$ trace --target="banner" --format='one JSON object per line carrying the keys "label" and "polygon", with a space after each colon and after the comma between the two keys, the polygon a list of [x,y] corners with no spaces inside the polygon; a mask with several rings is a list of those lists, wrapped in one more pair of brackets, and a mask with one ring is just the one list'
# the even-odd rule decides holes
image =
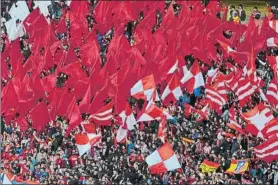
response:
{"label": "banner", "polygon": [[195,141],[187,138],[183,138],[183,141],[191,144],[195,142]]}
{"label": "banner", "polygon": [[243,159],[245,160],[232,160],[231,163],[230,167],[226,172],[226,173],[235,174],[241,174],[245,172],[248,168],[248,166],[249,164],[247,159]]}
{"label": "banner", "polygon": [[204,161],[200,166],[201,170],[202,168],[202,173],[207,173],[216,171],[220,165],[220,164],[213,162],[207,161],[209,160],[204,160]]}

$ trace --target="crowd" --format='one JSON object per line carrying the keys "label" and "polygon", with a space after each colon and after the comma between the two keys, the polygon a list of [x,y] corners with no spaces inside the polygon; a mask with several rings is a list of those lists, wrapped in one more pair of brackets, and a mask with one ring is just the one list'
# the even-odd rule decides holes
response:
{"label": "crowd", "polygon": [[[228,127],[229,119],[229,109],[233,108],[237,113],[240,108],[233,92],[228,93],[228,104],[224,106],[221,113],[211,110],[207,112],[207,119],[202,119],[195,113],[187,113],[188,104],[196,108],[203,108],[202,100],[204,93],[199,97],[184,90],[179,100],[164,106],[160,100],[155,103],[159,107],[164,107],[174,119],[167,121],[166,129],[167,133],[165,138],[173,147],[182,168],[162,174],[151,174],[145,159],[150,154],[162,145],[163,141],[157,137],[159,126],[159,121],[141,122],[135,125],[135,129],[128,132],[128,136],[125,142],[118,143],[114,140],[119,126],[113,122],[112,126],[96,126],[96,130],[102,133],[101,141],[85,154],[79,157],[74,135],[82,131],[82,127],[77,127],[71,131],[70,135],[66,137],[66,132],[69,122],[60,117],[46,125],[39,133],[30,125],[26,130],[22,132],[17,122],[12,120],[11,123],[7,123],[5,117],[1,115],[1,171],[16,175],[14,181],[23,181],[30,180],[34,183],[43,184],[105,184],[109,185],[116,184],[128,185],[135,184],[164,184],[214,184],[220,185],[229,184],[271,184],[278,185],[278,160],[271,163],[267,163],[256,157],[252,148],[263,142],[262,138],[252,136],[251,134],[243,135]],[[276,56],[278,52],[274,48],[267,51],[262,51],[257,55],[256,64],[257,75],[264,81],[263,91],[266,92],[268,85],[274,77],[274,73],[271,67],[267,62],[267,55]],[[106,62],[106,54],[115,30],[112,28],[104,34],[97,31],[97,41],[100,47],[100,54],[103,67]],[[58,20],[70,9],[65,0],[54,2],[48,8],[50,13],[48,18],[52,21]],[[230,167],[231,159],[250,159],[248,170],[242,174],[229,174],[224,172]],[[124,34],[130,45],[134,45],[134,29],[145,18],[141,11],[138,20],[128,23],[124,30]],[[230,8],[230,20],[238,23],[246,21],[247,17],[244,7],[240,3],[237,10],[233,4]],[[14,1],[1,1],[2,8],[1,27],[5,30],[4,22],[8,21],[11,17],[8,12]],[[200,166],[204,159],[221,164],[215,172],[209,173],[203,173]],[[27,42],[28,38],[25,34],[20,40],[20,49],[26,61],[31,54],[31,48]],[[254,93],[249,102],[241,110],[246,112],[263,101],[259,93]],[[129,102],[136,117],[143,106],[141,100],[130,98]],[[156,23],[152,28],[152,33],[161,26],[162,18],[161,12],[157,10]],[[68,77],[61,72],[56,82],[56,87],[62,87]],[[208,78],[208,69],[212,67],[199,60],[204,78]],[[183,58],[184,65],[191,66],[195,60],[194,55],[188,55]],[[95,21],[93,15],[87,15],[88,31],[94,27]],[[260,19],[261,14],[255,6],[252,15],[256,19]],[[6,31],[2,35],[1,52],[5,50]],[[230,70],[228,66],[222,65],[220,69],[223,74],[228,74]],[[47,71],[43,71],[41,76],[46,76],[54,73],[55,67]],[[237,122],[244,127],[247,123],[237,114]],[[177,17],[181,9],[181,5],[175,4],[174,9]],[[30,11],[33,11],[34,1],[26,1]],[[98,2],[90,1],[90,11],[93,11]],[[66,34],[56,34],[57,39],[68,39]],[[172,1],[165,1],[165,12],[170,5]],[[160,98],[163,90],[159,85],[157,89]],[[2,79],[2,86],[6,86],[8,79]],[[278,117],[278,111],[273,109],[273,117]],[[88,116],[83,115],[83,121],[88,122]],[[5,62],[10,70],[11,65],[7,59]],[[234,63],[233,59],[229,58],[227,62]],[[189,138],[193,142],[188,142],[183,138]],[[65,45],[60,49],[65,49],[69,46]],[[275,15],[275,8],[271,8]],[[75,50],[77,57],[79,51]],[[219,67],[215,64],[215,68]]]}

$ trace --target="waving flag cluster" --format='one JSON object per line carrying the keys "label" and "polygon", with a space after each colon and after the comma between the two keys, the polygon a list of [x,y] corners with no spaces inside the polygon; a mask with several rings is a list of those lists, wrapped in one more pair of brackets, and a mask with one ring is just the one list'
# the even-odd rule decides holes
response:
{"label": "waving flag cluster", "polygon": [[[164,13],[165,2],[129,1],[118,2],[114,1],[99,1],[93,10],[93,16],[96,21],[93,28],[89,32],[87,18],[90,13],[88,1],[72,1],[69,5],[69,11],[60,18],[56,25],[45,17],[49,14],[47,7],[52,2],[48,1],[35,1],[35,10],[30,13],[25,1],[19,1],[10,8],[11,19],[5,23],[8,35],[2,55],[1,69],[3,82],[2,89],[2,108],[1,113],[7,124],[14,120],[20,127],[21,131],[25,131],[30,125],[38,131],[42,131],[46,124],[61,117],[70,123],[66,135],[79,125],[83,128],[83,132],[74,135],[80,156],[89,151],[101,138],[101,134],[96,132],[90,125],[110,126],[118,113],[121,119],[117,133],[116,140],[120,142],[127,137],[129,131],[134,129],[135,123],[144,121],[161,120],[157,135],[166,143],[146,159],[152,173],[157,173],[170,171],[181,167],[172,148],[166,140],[166,120],[173,118],[166,110],[154,102],[159,101],[164,105],[168,104],[171,100],[175,102],[183,95],[183,91],[193,94],[195,89],[202,90],[197,102],[204,108],[198,109],[185,104],[185,115],[190,116],[193,112],[199,115],[198,121],[208,118],[208,111],[213,110],[221,115],[223,107],[232,101],[239,104],[238,112],[247,123],[245,129],[240,125],[233,110],[229,109],[230,122],[227,126],[242,134],[249,133],[265,139],[264,143],[256,148],[257,157],[269,160],[276,156],[277,150],[273,137],[278,132],[277,121],[272,112],[278,107],[277,73],[278,69],[277,56],[267,56],[267,60],[257,59],[261,65],[269,64],[274,74],[271,83],[267,84],[260,73],[256,71],[256,54],[268,47],[278,47],[277,23],[266,19],[259,32],[255,24],[244,25],[219,20],[216,16],[216,7],[210,4],[203,13],[205,8],[200,1],[178,1],[182,8],[179,15],[175,14],[173,3],[169,6],[168,11]],[[124,35],[124,27],[128,22],[138,20],[139,11],[144,11],[144,18],[134,29],[132,44]],[[135,117],[129,105],[125,106],[130,96],[136,99],[145,99],[143,111]],[[100,52],[99,35],[95,33],[108,33],[113,32],[104,59]],[[244,172],[248,166],[248,160],[232,161],[231,167],[228,171],[235,174]],[[259,92],[267,108],[262,102],[246,112],[242,112],[242,108],[247,104],[256,92]],[[27,43],[31,45],[29,56],[22,54],[19,37],[28,34]],[[155,32],[149,31],[154,27],[156,16],[156,11],[162,12],[162,23]],[[223,36],[223,29],[232,30],[233,34],[230,40]],[[67,35],[66,39],[57,40],[57,33]],[[190,61],[184,60],[184,56],[193,55],[194,60]],[[236,99],[230,100],[227,95],[231,91]],[[264,85],[268,86],[265,93],[261,91]],[[234,137],[232,133],[224,133],[228,137]],[[84,120],[81,115],[88,115],[88,120]],[[82,121],[89,121],[89,125],[84,125]],[[235,61],[229,62],[228,57],[232,57]],[[16,25],[16,19],[23,21]],[[227,69],[224,75],[222,67]],[[158,92],[162,92],[161,101]],[[186,9],[191,6],[193,10]],[[69,19],[70,25],[66,25]],[[110,103],[105,103],[109,99]]]}
{"label": "waving flag cluster", "polygon": [[268,130],[273,128],[273,129],[278,131],[278,128],[274,125],[272,124],[270,128],[269,126],[267,125],[272,123],[271,122],[275,120],[273,115],[270,109],[266,107],[262,104],[260,104],[258,105],[248,112],[242,113],[242,117],[246,120],[248,124],[246,126],[246,131],[256,136],[262,137],[266,137],[269,136],[268,131]]}

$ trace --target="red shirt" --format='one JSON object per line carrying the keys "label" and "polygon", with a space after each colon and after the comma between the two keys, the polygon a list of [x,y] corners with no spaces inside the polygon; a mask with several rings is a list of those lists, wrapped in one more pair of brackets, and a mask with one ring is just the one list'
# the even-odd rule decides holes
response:
{"label": "red shirt", "polygon": [[69,159],[71,166],[74,166],[76,162],[77,161],[79,156],[78,155],[74,155],[69,158]]}
{"label": "red shirt", "polygon": [[59,159],[56,159],[56,164],[62,166],[64,165],[63,160],[61,158],[57,158]]}

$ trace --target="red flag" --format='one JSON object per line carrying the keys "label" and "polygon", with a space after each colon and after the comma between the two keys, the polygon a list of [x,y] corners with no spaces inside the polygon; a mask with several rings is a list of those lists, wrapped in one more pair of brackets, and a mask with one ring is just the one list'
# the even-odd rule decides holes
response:
{"label": "red flag", "polygon": [[[75,103],[74,102],[72,109],[70,111],[68,116],[69,120],[69,124],[68,128],[66,132],[66,135],[68,135],[70,131],[82,122],[82,119],[80,111],[78,105]],[[76,99],[74,97],[74,99],[76,103]]]}
{"label": "red flag", "polygon": [[10,81],[3,89],[2,87],[1,97],[2,101],[1,104],[2,106],[1,113],[10,112],[11,110],[15,110],[18,106],[18,99],[14,86],[13,81]]}
{"label": "red flag", "polygon": [[91,87],[89,84],[88,87],[84,97],[83,97],[81,102],[79,106],[80,107],[80,111],[83,112],[81,113],[88,112],[88,108],[89,109],[92,96],[91,93]]}
{"label": "red flag", "polygon": [[76,99],[75,101],[74,93],[72,92],[70,92],[66,89],[65,89],[63,94],[60,98],[59,96],[59,103],[57,107],[57,114],[61,116],[67,116],[72,112],[70,112],[73,105],[76,104]]}
{"label": "red flag", "polygon": [[41,102],[31,110],[30,115],[32,120],[32,124],[33,128],[34,128],[39,132],[43,130],[46,124],[50,122],[51,121],[47,107],[45,103],[43,102]]}
{"label": "red flag", "polygon": [[25,19],[23,22],[24,27],[27,34],[29,34],[30,38],[34,35],[34,32],[36,28],[35,26],[36,22],[40,17],[41,13],[39,8],[38,7],[30,13]]}
{"label": "red flag", "polygon": [[59,22],[57,26],[56,31],[58,33],[67,33],[67,28],[65,18],[63,15]]}
{"label": "red flag", "polygon": [[93,67],[96,65],[100,65],[101,64],[101,60],[99,52],[99,46],[96,40],[94,39],[95,40],[91,40],[85,44],[80,48],[80,52],[82,63],[83,64],[86,66]]}
{"label": "red flag", "polygon": [[20,129],[20,131],[24,132],[24,131],[28,129],[29,126],[27,120],[26,120],[24,115],[22,113],[17,119],[16,117],[16,122],[18,125]]}

